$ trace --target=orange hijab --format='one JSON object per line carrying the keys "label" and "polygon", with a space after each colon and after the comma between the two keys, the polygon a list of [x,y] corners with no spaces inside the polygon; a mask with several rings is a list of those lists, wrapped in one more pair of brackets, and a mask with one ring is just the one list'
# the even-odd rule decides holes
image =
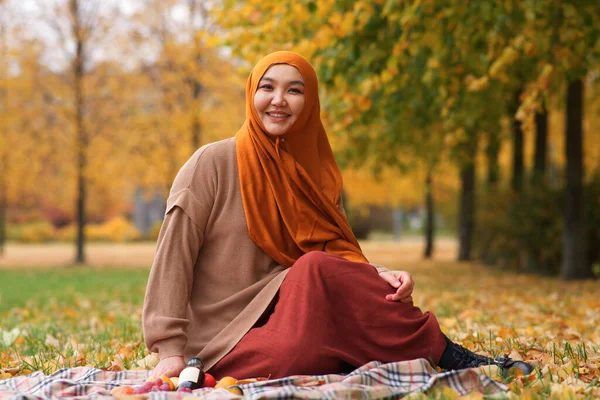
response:
{"label": "orange hijab", "polygon": [[[337,206],[342,188],[342,178],[320,118],[320,105],[318,95],[318,81],[315,71],[306,59],[293,52],[282,51],[270,54],[258,62],[248,78],[246,88],[246,121],[236,135],[236,148],[242,199],[250,237],[263,251],[282,266],[289,267],[303,254],[316,250],[335,254],[355,262],[367,262],[345,217]],[[275,64],[286,64],[296,67],[302,75],[305,82],[304,107],[295,122],[285,134],[275,137],[267,133],[254,107],[254,96],[260,80],[269,67]]]}

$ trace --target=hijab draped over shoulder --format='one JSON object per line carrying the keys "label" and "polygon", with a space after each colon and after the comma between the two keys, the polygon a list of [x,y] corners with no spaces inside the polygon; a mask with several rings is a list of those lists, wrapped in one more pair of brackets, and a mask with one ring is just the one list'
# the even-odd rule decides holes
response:
{"label": "hijab draped over shoulder", "polygon": [[[258,62],[251,72],[246,85],[246,121],[236,135],[236,148],[242,199],[250,237],[263,251],[282,266],[289,267],[302,255],[311,251],[324,251],[358,262],[368,262],[363,253],[344,215],[337,206],[342,188],[342,176],[335,160],[324,128],[320,118],[320,105],[318,95],[318,81],[315,71],[307,60],[294,52],[280,51],[268,55]],[[254,96],[260,80],[269,67],[275,64],[286,64],[296,67],[304,78],[304,107],[295,122],[285,134],[276,137],[268,134],[254,107]]]}

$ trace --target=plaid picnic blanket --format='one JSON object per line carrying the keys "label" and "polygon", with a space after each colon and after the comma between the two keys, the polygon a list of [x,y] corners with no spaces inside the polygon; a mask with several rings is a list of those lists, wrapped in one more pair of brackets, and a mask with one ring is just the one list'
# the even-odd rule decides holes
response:
{"label": "plaid picnic blanket", "polygon": [[[426,392],[446,385],[462,395],[474,392],[490,395],[508,390],[506,386],[495,381],[476,369],[469,369],[440,373],[436,372],[425,359],[383,364],[374,360],[347,375],[294,376],[273,380],[261,381],[240,385],[245,399],[333,399],[338,398],[393,399],[400,398],[411,393]],[[59,370],[49,376],[37,371],[27,376],[15,377],[0,381],[0,400],[26,400],[58,398],[96,399],[113,398],[109,393],[112,388],[123,385],[135,386],[144,383],[151,371],[145,370],[107,371],[88,367],[79,367]],[[152,392],[144,396],[151,400],[191,400],[195,397],[202,399],[238,399],[243,398],[223,389],[204,388],[196,390],[192,394],[177,392]],[[317,386],[310,386],[311,382],[323,383]]]}

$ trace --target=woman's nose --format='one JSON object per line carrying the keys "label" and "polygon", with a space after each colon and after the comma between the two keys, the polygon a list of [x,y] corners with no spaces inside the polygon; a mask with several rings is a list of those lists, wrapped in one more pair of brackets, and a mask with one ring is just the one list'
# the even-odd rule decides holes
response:
{"label": "woman's nose", "polygon": [[272,103],[274,105],[282,106],[286,104],[286,101],[284,96],[283,93],[281,93],[275,92],[273,96]]}

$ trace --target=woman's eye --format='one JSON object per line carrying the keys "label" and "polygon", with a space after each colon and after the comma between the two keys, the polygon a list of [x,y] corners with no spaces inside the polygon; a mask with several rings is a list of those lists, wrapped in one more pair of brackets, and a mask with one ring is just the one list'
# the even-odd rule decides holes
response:
{"label": "woman's eye", "polygon": [[291,88],[290,91],[294,93],[300,94],[304,94],[303,93],[300,89],[296,88]]}
{"label": "woman's eye", "polygon": [[273,89],[272,85],[268,84],[264,84],[266,85],[263,85],[259,88],[262,89],[271,90]]}

